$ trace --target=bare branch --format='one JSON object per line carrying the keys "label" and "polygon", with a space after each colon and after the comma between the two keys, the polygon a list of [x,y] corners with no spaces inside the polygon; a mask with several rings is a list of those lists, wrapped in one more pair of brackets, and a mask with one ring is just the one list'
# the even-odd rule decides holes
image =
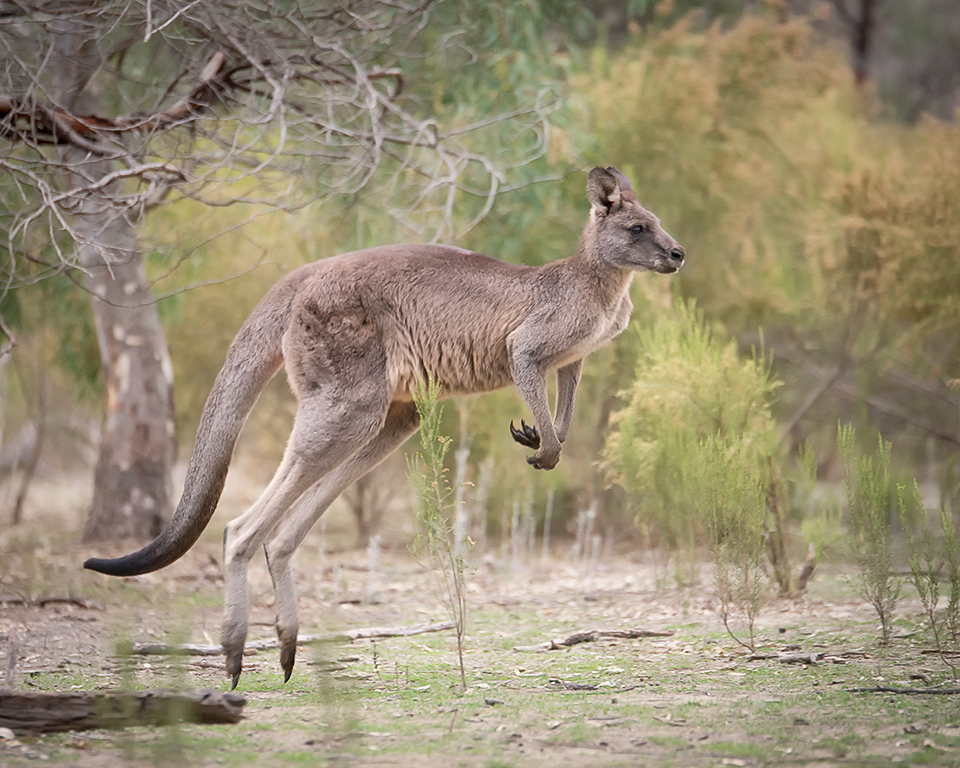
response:
{"label": "bare branch", "polygon": [[[513,172],[545,154],[549,138],[549,117],[558,100],[549,87],[524,102],[507,104],[502,113],[443,128],[413,95],[405,95],[405,67],[432,54],[464,50],[477,61],[479,53],[467,49],[460,31],[446,31],[433,48],[425,48],[420,35],[430,21],[431,1],[353,0],[344,4],[181,0],[112,0],[94,5],[20,0],[17,28],[0,26],[0,49],[10,64],[0,79],[0,166],[12,180],[0,188],[14,214],[4,232],[11,254],[53,252],[34,261],[19,255],[2,277],[8,286],[31,282],[30,266],[44,264],[44,269],[80,268],[76,254],[67,244],[85,245],[70,223],[78,205],[93,206],[105,216],[138,219],[158,206],[191,199],[214,207],[267,204],[274,209],[294,210],[334,195],[353,195],[367,187],[403,227],[431,240],[461,237],[487,215],[499,194],[519,187]],[[105,51],[94,68],[98,91],[117,95],[100,107],[84,102],[62,103],[49,87],[51,39],[63,27],[83,29]],[[48,145],[76,147],[69,162],[49,154]],[[498,147],[495,156],[476,150],[482,144]],[[483,137],[499,131],[504,139],[492,143]],[[107,174],[100,172],[102,159],[115,164]]]}

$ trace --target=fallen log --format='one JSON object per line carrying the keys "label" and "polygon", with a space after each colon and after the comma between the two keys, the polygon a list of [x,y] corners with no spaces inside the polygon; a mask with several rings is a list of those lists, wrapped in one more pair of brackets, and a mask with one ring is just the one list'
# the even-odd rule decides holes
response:
{"label": "fallen log", "polygon": [[[435,624],[431,623],[392,628],[369,628],[314,635],[305,635],[298,638],[297,645],[301,646],[339,642],[348,642],[360,639],[377,639],[395,637],[404,637],[452,629],[456,626],[454,622],[450,621]],[[157,643],[136,643],[130,649],[131,653],[141,655],[180,655],[215,656],[224,654],[221,645],[180,644],[176,645]],[[244,654],[248,655],[263,650],[277,648],[280,644],[277,638],[263,640],[249,641],[244,645]]]}
{"label": "fallen log", "polygon": [[514,646],[513,651],[532,651],[536,652],[562,649],[571,647],[580,643],[597,641],[603,639],[633,639],[651,637],[668,637],[674,634],[672,630],[662,631],[655,631],[639,629],[614,629],[612,630],[592,630],[575,633],[563,639],[552,640],[529,646]]}
{"label": "fallen log", "polygon": [[87,692],[55,693],[31,691],[0,691],[0,727],[7,727],[17,734],[30,734],[98,728],[121,728],[134,725],[167,725],[177,722],[193,722],[203,724],[232,724],[240,721],[246,698],[236,694],[200,689],[185,691],[153,690],[126,692]]}

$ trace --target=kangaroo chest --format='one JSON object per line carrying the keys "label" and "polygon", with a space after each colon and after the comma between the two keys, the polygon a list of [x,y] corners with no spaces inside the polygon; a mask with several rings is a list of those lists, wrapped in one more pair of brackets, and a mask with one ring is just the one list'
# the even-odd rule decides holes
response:
{"label": "kangaroo chest", "polygon": [[629,323],[633,307],[629,294],[629,287],[627,287],[613,306],[605,312],[600,312],[591,318],[590,322],[584,323],[578,330],[568,347],[560,351],[550,367],[562,367],[570,363],[581,359],[610,341],[624,331]]}

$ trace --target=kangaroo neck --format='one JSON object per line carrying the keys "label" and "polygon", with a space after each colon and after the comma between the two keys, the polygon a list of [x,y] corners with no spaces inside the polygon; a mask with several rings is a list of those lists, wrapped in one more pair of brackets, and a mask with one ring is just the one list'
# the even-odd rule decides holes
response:
{"label": "kangaroo neck", "polygon": [[577,253],[565,260],[570,271],[575,274],[580,282],[600,299],[604,305],[616,305],[629,289],[634,271],[611,263],[590,252],[582,243]]}

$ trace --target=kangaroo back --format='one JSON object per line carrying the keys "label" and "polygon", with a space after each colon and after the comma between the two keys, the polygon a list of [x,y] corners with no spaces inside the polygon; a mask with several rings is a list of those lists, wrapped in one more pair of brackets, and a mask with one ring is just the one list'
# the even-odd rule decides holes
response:
{"label": "kangaroo back", "polygon": [[155,539],[137,552],[115,559],[90,558],[83,564],[85,568],[109,575],[128,576],[151,572],[163,568],[181,557],[195,543],[213,515],[222,492],[229,465],[241,428],[263,389],[283,362],[281,342],[288,323],[292,299],[298,287],[298,269],[279,283],[264,297],[244,324],[231,344],[223,367],[219,373],[204,407],[180,502],[172,519]]}

